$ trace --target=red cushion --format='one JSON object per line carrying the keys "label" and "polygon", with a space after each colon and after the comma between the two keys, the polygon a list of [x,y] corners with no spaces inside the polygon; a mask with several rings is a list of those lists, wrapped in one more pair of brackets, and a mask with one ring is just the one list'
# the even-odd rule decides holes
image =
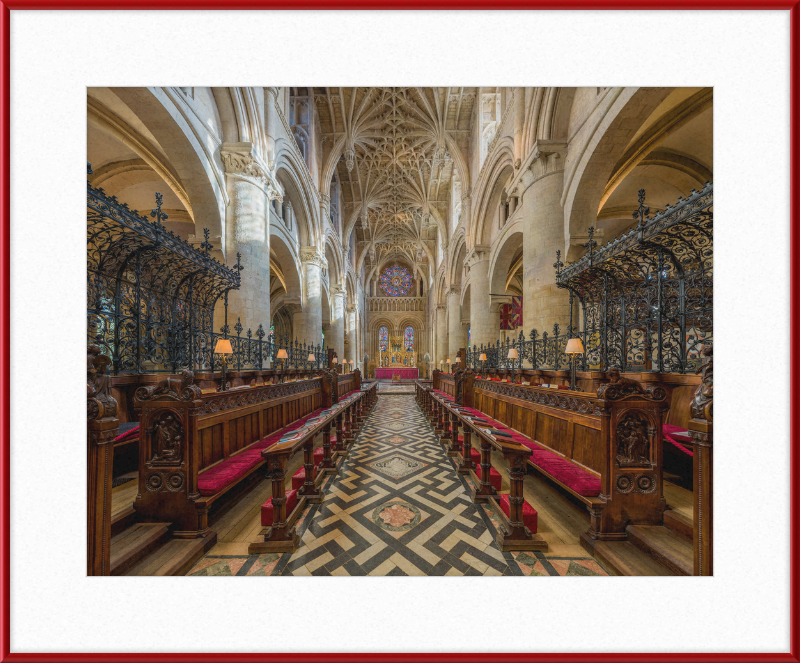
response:
{"label": "red cushion", "polygon": [[600,478],[596,477],[581,469],[571,462],[553,452],[544,449],[535,443],[528,441],[526,446],[533,451],[530,459],[532,463],[579,495],[586,496],[596,496],[600,494],[601,486]]}
{"label": "red cushion", "polygon": [[134,436],[138,436],[138,433],[140,426],[138,425],[119,435],[114,438],[114,443]]}
{"label": "red cushion", "polygon": [[693,451],[682,444],[672,437],[670,433],[680,432],[687,433],[687,429],[671,424],[662,424],[662,430],[664,439],[674,447],[683,453],[689,456],[693,456]]}
{"label": "red cushion", "polygon": [[[523,504],[523,523],[533,534],[537,533],[538,525],[538,513],[526,500]],[[510,511],[509,494],[504,494],[500,496],[499,503],[501,508],[507,517],[509,517]]]}
{"label": "red cushion", "polygon": [[315,465],[319,465],[319,463],[323,460],[324,456],[324,447],[318,447],[314,452],[313,456]]}
{"label": "red cushion", "polygon": [[[261,506],[261,522],[262,526],[271,526],[273,523],[273,513],[272,496]],[[287,519],[297,504],[297,491],[293,489],[285,492],[287,500],[286,505],[286,513]]]}
{"label": "red cushion", "polygon": [[261,461],[260,449],[251,449],[251,450],[230,458],[205,472],[198,479],[198,490],[201,495],[214,495],[230,484],[235,482]]}
{"label": "red cushion", "polygon": [[301,467],[292,477],[292,489],[297,490],[304,485],[306,476],[305,467]]}

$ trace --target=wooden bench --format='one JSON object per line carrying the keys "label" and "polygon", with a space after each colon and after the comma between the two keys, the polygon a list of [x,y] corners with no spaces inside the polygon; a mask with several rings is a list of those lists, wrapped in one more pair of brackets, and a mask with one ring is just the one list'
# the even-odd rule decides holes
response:
{"label": "wooden bench", "polygon": [[[262,506],[262,524],[267,527],[262,541],[251,543],[248,549],[249,554],[268,552],[292,552],[298,548],[299,540],[294,524],[308,502],[314,503],[323,502],[324,496],[320,489],[319,472],[337,471],[330,454],[332,432],[335,428],[337,438],[342,441],[353,438],[367,412],[372,408],[377,400],[377,383],[372,383],[363,390],[347,394],[344,399],[321,412],[306,423],[295,436],[286,436],[275,444],[260,453],[267,464],[267,476],[272,482],[272,496]],[[300,485],[300,470],[292,479],[292,489],[286,491],[285,481],[287,466],[292,457],[302,450],[304,457],[304,466],[302,470],[302,485]],[[323,454],[316,463],[313,449],[315,437],[322,434]],[[348,425],[347,412],[352,412]]]}
{"label": "wooden bench", "polygon": [[[477,488],[473,489],[472,498],[474,502],[490,502],[502,523],[497,535],[497,544],[502,551],[523,550],[547,550],[547,542],[537,533],[538,515],[531,505],[524,500],[522,485],[526,460],[530,453],[528,449],[514,440],[504,437],[503,432],[490,432],[493,426],[503,427],[495,422],[480,422],[476,417],[476,410],[458,405],[455,400],[443,391],[417,384],[415,391],[424,411],[432,413],[432,422],[440,427],[442,432],[441,443],[449,444],[448,455],[457,458],[458,471],[463,473],[474,469],[471,450],[471,436],[475,435],[481,446],[480,463],[480,474],[476,474]],[[507,495],[500,495],[491,481],[491,449],[499,451],[508,464],[511,492]],[[463,427],[463,435],[458,434],[459,427]],[[438,376],[434,375],[434,383],[438,382]]]}
{"label": "wooden bench", "polygon": [[661,525],[666,504],[663,495],[662,417],[667,405],[665,390],[659,387],[649,390],[623,381],[622,386],[602,385],[596,394],[483,380],[470,380],[467,370],[463,388],[463,400],[472,399],[475,410],[510,429],[514,440],[531,451],[529,464],[586,504],[590,517],[589,537],[595,539],[626,539],[625,527],[630,524]]}

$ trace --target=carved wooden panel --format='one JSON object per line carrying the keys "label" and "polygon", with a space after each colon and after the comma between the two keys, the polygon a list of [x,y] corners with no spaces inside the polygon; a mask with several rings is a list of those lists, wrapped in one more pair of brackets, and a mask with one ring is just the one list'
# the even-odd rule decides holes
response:
{"label": "carved wooden panel", "polygon": [[174,411],[165,409],[155,412],[150,418],[150,425],[147,431],[147,435],[149,443],[149,466],[179,466],[182,462],[185,449],[185,432],[180,415]]}
{"label": "carved wooden panel", "polygon": [[617,422],[615,433],[616,445],[616,459],[618,467],[648,467],[652,465],[654,431],[646,415],[635,410],[626,412]]}

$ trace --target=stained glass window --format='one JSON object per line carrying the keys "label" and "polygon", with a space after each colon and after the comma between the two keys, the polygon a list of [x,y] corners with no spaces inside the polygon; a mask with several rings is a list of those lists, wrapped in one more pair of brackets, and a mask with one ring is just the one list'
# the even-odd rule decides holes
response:
{"label": "stained glass window", "polygon": [[404,331],[405,345],[405,351],[414,351],[414,330],[412,326],[407,326]]}
{"label": "stained glass window", "polygon": [[379,346],[381,351],[388,351],[388,328],[384,326],[379,328]]}
{"label": "stained glass window", "polygon": [[407,295],[413,286],[413,278],[406,268],[397,265],[386,268],[380,278],[380,286],[386,295],[395,297]]}

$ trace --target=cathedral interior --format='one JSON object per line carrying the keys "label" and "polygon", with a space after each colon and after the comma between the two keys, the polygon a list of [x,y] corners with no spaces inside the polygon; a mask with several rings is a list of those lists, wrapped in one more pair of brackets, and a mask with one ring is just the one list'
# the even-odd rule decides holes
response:
{"label": "cathedral interior", "polygon": [[87,91],[87,325],[89,408],[89,575],[505,575],[509,576],[712,575],[713,329],[713,89],[681,87],[90,87]]}

